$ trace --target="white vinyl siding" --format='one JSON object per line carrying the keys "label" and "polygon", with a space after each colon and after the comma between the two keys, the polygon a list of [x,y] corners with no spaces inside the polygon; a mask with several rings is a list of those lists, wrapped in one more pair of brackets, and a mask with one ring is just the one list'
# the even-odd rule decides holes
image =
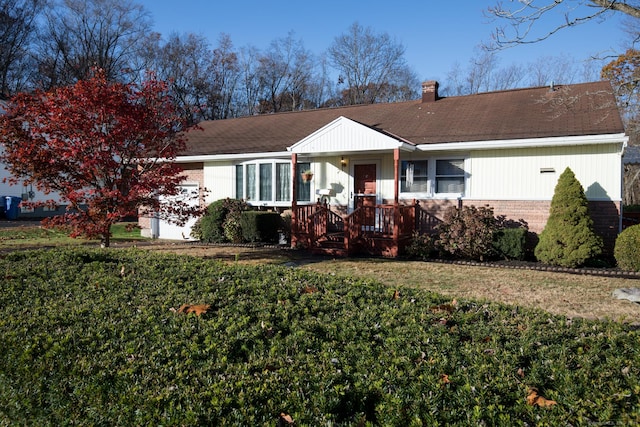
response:
{"label": "white vinyl siding", "polygon": [[584,188],[586,196],[592,200],[610,200],[619,201],[621,197],[621,162],[619,144],[576,146],[477,151],[472,154],[468,197],[482,199],[539,200],[548,200],[552,198],[557,181],[566,167],[570,167]]}

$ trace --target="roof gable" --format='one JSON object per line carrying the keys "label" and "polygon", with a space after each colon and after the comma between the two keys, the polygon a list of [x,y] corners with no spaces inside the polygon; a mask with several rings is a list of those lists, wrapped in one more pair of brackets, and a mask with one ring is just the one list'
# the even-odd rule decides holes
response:
{"label": "roof gable", "polygon": [[401,138],[390,135],[380,130],[375,129],[345,117],[341,116],[307,136],[288,148],[290,152],[301,154],[321,153],[326,154],[333,153],[367,151],[386,151],[404,147],[413,147],[413,145],[402,141]]}

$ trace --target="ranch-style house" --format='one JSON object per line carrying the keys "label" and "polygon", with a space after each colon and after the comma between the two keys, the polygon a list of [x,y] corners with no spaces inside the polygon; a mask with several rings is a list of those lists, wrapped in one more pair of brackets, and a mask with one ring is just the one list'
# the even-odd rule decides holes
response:
{"label": "ranch-style house", "polygon": [[[202,130],[188,133],[188,148],[177,160],[185,170],[184,192],[208,191],[204,204],[223,198],[241,198],[258,209],[292,210],[292,244],[344,255],[360,252],[395,257],[416,229],[427,233],[450,205],[492,206],[494,214],[527,221],[530,231],[541,233],[548,217],[550,204],[559,175],[569,166],[584,187],[596,229],[610,249],[621,227],[622,157],[628,139],[609,82],[556,85],[447,97],[439,97],[437,81],[423,82],[421,100],[353,106],[253,116],[199,123]],[[145,235],[169,239],[188,239],[194,220],[181,227],[153,218],[139,218]]]}

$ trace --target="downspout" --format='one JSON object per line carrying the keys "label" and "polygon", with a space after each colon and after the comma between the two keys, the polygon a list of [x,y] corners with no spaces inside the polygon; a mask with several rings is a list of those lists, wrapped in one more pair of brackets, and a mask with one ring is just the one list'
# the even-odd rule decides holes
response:
{"label": "downspout", "polygon": [[623,213],[624,191],[624,163],[623,159],[624,151],[627,145],[628,137],[624,140],[623,140],[620,152],[620,161],[621,167],[620,174],[621,172],[620,189],[621,198],[620,202],[619,223],[618,235],[622,232],[623,222]]}

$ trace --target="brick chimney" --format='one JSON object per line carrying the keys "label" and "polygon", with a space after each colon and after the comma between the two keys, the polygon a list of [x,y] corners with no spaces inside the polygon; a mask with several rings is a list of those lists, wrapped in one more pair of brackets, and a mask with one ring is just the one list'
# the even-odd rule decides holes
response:
{"label": "brick chimney", "polygon": [[433,80],[429,81],[422,82],[422,103],[431,102],[436,102],[439,98],[438,93],[438,89],[439,85],[437,81]]}

